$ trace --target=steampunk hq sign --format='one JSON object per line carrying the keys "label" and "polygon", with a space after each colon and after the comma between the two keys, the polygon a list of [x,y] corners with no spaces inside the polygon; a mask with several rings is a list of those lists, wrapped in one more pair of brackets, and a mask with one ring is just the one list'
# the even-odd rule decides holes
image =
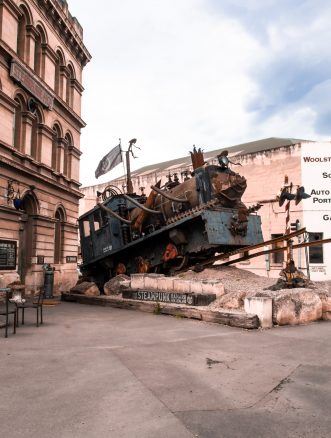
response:
{"label": "steampunk hq sign", "polygon": [[49,110],[52,110],[54,98],[50,92],[46,88],[32,73],[23,66],[15,61],[12,61],[11,65],[10,76],[19,83],[28,91]]}
{"label": "steampunk hq sign", "polygon": [[165,303],[184,305],[203,306],[208,305],[217,298],[215,294],[198,294],[186,293],[166,292],[158,291],[136,290],[127,290],[122,292],[122,298],[140,301],[160,302]]}

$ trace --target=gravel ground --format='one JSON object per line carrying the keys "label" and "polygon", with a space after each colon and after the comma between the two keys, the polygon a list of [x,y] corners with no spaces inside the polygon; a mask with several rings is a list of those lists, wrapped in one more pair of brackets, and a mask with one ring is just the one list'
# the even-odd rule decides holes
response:
{"label": "gravel ground", "polygon": [[[218,309],[222,308],[235,310],[239,299],[239,309],[243,307],[244,297],[255,296],[276,283],[277,279],[259,276],[249,271],[236,268],[236,267],[215,267],[211,269],[206,269],[200,273],[196,273],[192,271],[188,271],[178,276],[190,280],[219,280],[224,284],[225,290],[225,296],[218,299],[209,306],[210,309]],[[314,291],[321,292],[331,295],[331,281],[325,282],[315,282],[314,285],[315,286]],[[225,304],[226,297],[230,297],[234,297],[234,301],[229,299]],[[288,291],[288,289],[283,289],[274,293],[280,293],[283,291]],[[298,288],[296,291],[307,291],[307,289],[302,289]]]}

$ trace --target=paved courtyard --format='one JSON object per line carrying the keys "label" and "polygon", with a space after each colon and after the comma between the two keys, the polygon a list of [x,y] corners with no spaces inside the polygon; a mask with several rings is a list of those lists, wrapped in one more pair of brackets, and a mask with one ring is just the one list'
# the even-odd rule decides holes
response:
{"label": "paved courtyard", "polygon": [[331,323],[318,323],[308,326],[275,328],[268,331],[248,331],[195,321],[117,309],[63,303],[55,307],[46,309],[44,326],[37,328],[33,325],[34,314],[28,313],[27,324],[7,339],[0,337],[0,430],[3,437],[71,438],[75,437],[120,438],[253,437],[329,437],[331,428]]}

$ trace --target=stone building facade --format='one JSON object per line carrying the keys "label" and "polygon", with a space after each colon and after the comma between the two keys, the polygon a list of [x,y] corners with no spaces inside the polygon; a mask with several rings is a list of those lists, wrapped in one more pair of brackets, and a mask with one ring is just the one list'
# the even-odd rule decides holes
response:
{"label": "stone building facade", "polygon": [[80,133],[85,124],[81,117],[82,71],[91,57],[83,42],[83,30],[76,18],[71,16],[66,0],[0,0],[0,286],[19,279],[32,289],[43,283],[43,263],[50,263],[55,269],[55,287],[56,291],[65,290],[77,280],[77,221],[79,200],[82,196],[79,189]]}
{"label": "stone building facade", "polygon": [[[227,148],[230,152],[229,158],[242,166],[231,166],[233,170],[247,178],[248,186],[243,198],[244,203],[248,206],[261,202],[263,206],[258,213],[261,217],[263,234],[265,241],[283,234],[285,230],[285,207],[279,207],[277,198],[284,183],[285,175],[294,186],[304,186],[308,194],[313,194],[310,199],[304,200],[299,204],[291,203],[291,223],[299,219],[301,227],[306,227],[310,239],[331,238],[331,171],[327,172],[331,164],[330,142],[319,143],[296,139],[280,138],[269,138]],[[172,177],[176,173],[180,181],[185,177],[185,172],[192,169],[190,156],[186,156],[178,159],[147,166],[132,173],[132,180],[135,192],[140,193],[140,188],[144,187],[145,193],[149,194],[151,185],[156,183],[160,178],[164,184],[171,173]],[[307,267],[306,254],[309,261],[310,272],[312,280],[331,280],[331,243],[308,251],[302,249],[295,252],[294,257],[297,265],[305,271]],[[240,268],[247,269],[263,276],[278,277],[284,261],[282,253],[256,258],[240,263]],[[96,204],[96,191],[102,192],[108,184],[113,184],[122,190],[126,179],[122,177],[105,184],[81,188],[84,197],[80,202],[80,214],[90,210]],[[217,164],[217,155],[225,149],[220,149],[204,153],[205,161],[211,164]],[[307,157],[313,160],[308,162]]]}

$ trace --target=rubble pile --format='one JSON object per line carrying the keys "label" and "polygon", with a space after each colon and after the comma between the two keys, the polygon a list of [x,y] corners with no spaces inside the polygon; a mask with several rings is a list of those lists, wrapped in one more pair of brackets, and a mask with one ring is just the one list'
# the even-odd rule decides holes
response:
{"label": "rubble pile", "polygon": [[331,282],[321,282],[315,283],[308,280],[302,279],[302,283],[305,287],[291,289],[285,288],[285,282],[282,277],[275,283],[275,279],[259,276],[251,272],[233,267],[216,267],[212,269],[207,269],[200,273],[196,273],[192,271],[188,271],[180,275],[184,278],[193,280],[212,279],[221,281],[224,286],[225,294],[210,305],[211,308],[236,309],[243,309],[244,305],[244,301],[246,297],[270,297],[273,301],[273,323],[279,325],[291,325],[302,324],[322,319],[327,320],[331,320]]}

